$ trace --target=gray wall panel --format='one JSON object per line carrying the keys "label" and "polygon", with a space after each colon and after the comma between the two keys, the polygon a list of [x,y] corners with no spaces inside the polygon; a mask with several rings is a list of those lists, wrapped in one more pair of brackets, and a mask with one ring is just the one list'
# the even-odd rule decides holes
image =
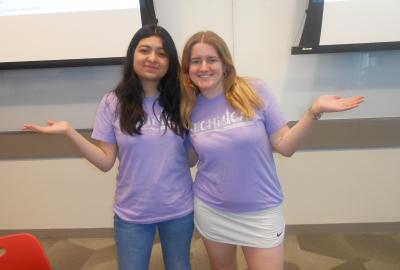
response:
{"label": "gray wall panel", "polygon": [[[335,120],[319,120],[310,135],[305,139],[299,150],[347,149],[360,148],[389,147],[400,147],[400,118],[378,118],[374,119],[357,119]],[[49,135],[37,134],[29,132],[6,132],[0,134],[0,160],[23,159],[52,158],[81,157],[71,143],[65,137],[58,135]],[[83,129],[78,131],[89,139],[91,130]],[[293,125],[296,122],[290,122],[289,125]]]}

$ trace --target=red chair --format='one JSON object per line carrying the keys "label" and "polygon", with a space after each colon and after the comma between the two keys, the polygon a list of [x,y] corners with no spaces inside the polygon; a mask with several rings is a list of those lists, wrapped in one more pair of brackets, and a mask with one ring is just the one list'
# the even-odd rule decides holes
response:
{"label": "red chair", "polygon": [[0,236],[0,270],[51,270],[50,264],[43,248],[39,240],[34,236],[30,234],[24,233],[16,234],[4,236]]}

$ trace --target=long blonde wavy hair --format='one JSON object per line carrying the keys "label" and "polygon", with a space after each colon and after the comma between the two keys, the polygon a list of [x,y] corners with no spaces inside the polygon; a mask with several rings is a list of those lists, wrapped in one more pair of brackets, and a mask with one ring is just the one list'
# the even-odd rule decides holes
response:
{"label": "long blonde wavy hair", "polygon": [[195,85],[194,85],[189,76],[189,69],[192,47],[198,43],[205,43],[214,47],[218,54],[225,69],[223,82],[224,94],[228,102],[232,107],[235,110],[243,114],[246,119],[252,119],[255,115],[255,111],[263,107],[263,103],[247,80],[237,75],[228,47],[222,38],[212,31],[201,31],[203,32],[198,32],[191,36],[186,43],[182,53],[180,79],[181,77],[182,88],[181,117],[184,125],[187,129],[191,127],[191,114],[196,103],[196,97],[200,92],[199,88]]}

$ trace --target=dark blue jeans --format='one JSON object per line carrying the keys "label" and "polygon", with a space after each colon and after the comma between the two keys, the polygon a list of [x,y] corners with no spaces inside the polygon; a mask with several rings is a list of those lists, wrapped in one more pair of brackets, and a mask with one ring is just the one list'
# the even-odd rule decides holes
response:
{"label": "dark blue jeans", "polygon": [[194,227],[193,220],[193,213],[180,218],[152,224],[142,224],[130,223],[123,220],[116,215],[114,217],[114,221],[115,237],[119,270],[148,270],[155,233],[157,228],[159,233],[163,256],[164,264],[166,270],[191,270],[190,259],[190,246]]}

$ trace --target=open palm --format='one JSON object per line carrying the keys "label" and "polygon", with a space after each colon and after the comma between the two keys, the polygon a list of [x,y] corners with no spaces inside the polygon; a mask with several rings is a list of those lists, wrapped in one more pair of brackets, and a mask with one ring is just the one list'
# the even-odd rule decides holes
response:
{"label": "open palm", "polygon": [[362,96],[356,96],[345,98],[339,97],[341,96],[329,95],[322,95],[316,99],[312,107],[315,112],[321,112],[319,113],[328,112],[338,112],[343,111],[350,110],[357,107],[364,101],[364,97]]}
{"label": "open palm", "polygon": [[24,124],[22,128],[22,130],[28,131],[39,132],[37,133],[56,134],[64,134],[70,129],[70,125],[65,121],[58,121],[48,120],[47,122],[47,126],[42,126],[31,124]]}

